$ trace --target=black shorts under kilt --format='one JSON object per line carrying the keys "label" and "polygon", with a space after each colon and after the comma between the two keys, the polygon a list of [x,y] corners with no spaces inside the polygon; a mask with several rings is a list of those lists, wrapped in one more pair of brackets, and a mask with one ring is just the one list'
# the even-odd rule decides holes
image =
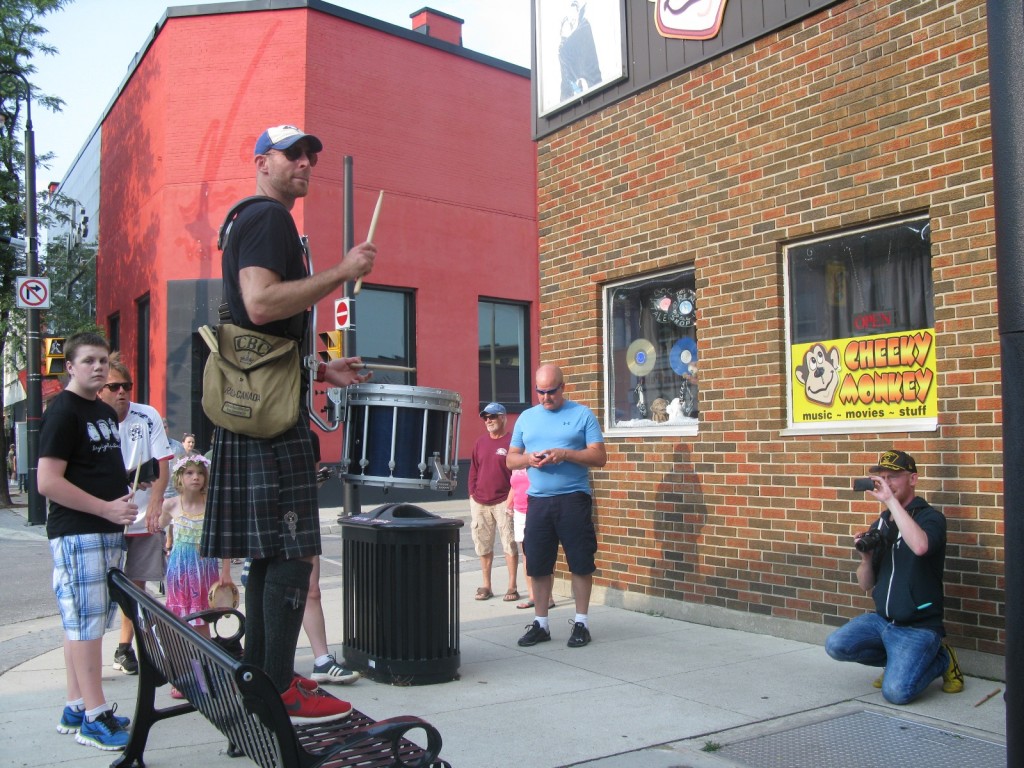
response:
{"label": "black shorts under kilt", "polygon": [[[274,439],[258,439],[236,434],[222,428],[215,429],[211,473],[200,549],[202,556],[220,558],[267,558],[278,556],[289,559],[321,554],[320,526],[315,471],[314,438],[305,413],[301,413],[298,424]],[[286,521],[289,511],[295,513],[294,536]]]}

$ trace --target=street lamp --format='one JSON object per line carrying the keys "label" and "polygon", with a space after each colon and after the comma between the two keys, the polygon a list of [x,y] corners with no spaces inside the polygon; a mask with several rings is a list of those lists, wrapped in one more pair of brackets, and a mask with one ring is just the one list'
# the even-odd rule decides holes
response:
{"label": "street lamp", "polygon": [[[27,313],[27,370],[26,385],[27,393],[28,495],[28,522],[32,525],[45,524],[46,516],[42,498],[38,493],[36,480],[37,476],[40,425],[42,414],[42,382],[40,352],[40,318],[38,309],[28,308]],[[31,86],[24,73],[5,69],[1,74],[22,79],[26,89],[26,120],[24,146],[25,160],[25,234],[28,277],[39,277],[36,194],[36,159],[31,111]]]}

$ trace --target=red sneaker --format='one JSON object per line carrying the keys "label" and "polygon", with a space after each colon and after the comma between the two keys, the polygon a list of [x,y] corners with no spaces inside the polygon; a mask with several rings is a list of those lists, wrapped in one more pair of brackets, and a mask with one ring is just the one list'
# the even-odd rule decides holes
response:
{"label": "red sneaker", "polygon": [[352,705],[348,702],[335,698],[321,689],[310,690],[304,686],[304,678],[296,677],[286,691],[281,694],[285,708],[292,722],[297,724],[321,723],[347,718],[352,710]]}
{"label": "red sneaker", "polygon": [[292,684],[303,688],[311,692],[315,692],[320,689],[319,684],[314,680],[302,676],[297,673],[293,673]]}

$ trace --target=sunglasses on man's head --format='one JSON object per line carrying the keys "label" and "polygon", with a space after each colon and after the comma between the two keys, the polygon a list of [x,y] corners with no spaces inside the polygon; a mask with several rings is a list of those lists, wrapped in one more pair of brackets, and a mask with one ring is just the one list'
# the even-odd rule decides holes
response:
{"label": "sunglasses on man's head", "polygon": [[540,395],[550,395],[555,393],[562,387],[562,383],[552,388],[548,389],[536,388],[536,392]]}
{"label": "sunglasses on man's head", "polygon": [[131,392],[133,387],[133,383],[121,382],[117,382],[113,383],[108,383],[104,385],[104,388],[112,392],[116,392],[120,390],[127,392]]}
{"label": "sunglasses on man's head", "polygon": [[311,167],[315,166],[318,161],[318,153],[307,149],[304,147],[294,145],[282,150],[276,150],[282,154],[291,162],[297,162],[304,154],[307,158]]}
{"label": "sunglasses on man's head", "polygon": [[483,419],[487,420],[498,419],[500,415],[501,414],[495,414],[487,413],[483,415]]}

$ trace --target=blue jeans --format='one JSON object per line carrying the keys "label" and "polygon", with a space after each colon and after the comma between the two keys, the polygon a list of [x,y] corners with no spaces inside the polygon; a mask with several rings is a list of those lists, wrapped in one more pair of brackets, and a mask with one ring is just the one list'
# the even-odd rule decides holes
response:
{"label": "blue jeans", "polygon": [[869,613],[855,618],[832,633],[826,640],[825,649],[829,656],[840,661],[849,661],[877,667],[884,667],[882,694],[889,702],[899,705],[909,703],[921,694],[935,678],[940,677],[949,665],[949,655],[943,646],[940,634],[935,630],[893,625],[876,613]]}

